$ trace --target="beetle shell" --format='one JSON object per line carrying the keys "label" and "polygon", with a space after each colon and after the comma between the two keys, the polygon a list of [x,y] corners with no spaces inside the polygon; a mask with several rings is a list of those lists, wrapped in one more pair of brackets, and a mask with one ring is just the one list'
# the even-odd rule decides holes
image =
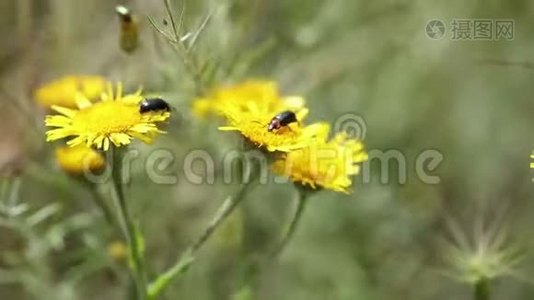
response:
{"label": "beetle shell", "polygon": [[271,132],[271,131],[280,129],[282,127],[298,121],[294,112],[290,111],[283,111],[272,118],[268,125],[268,131]]}
{"label": "beetle shell", "polygon": [[149,99],[145,99],[140,103],[139,107],[139,111],[141,114],[149,112],[164,111],[170,111],[171,109],[170,105],[164,100],[160,98],[147,98]]}

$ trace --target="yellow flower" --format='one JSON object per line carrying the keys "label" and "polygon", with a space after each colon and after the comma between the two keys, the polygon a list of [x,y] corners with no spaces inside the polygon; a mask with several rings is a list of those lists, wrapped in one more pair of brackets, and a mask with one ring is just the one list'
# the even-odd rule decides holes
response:
{"label": "yellow flower", "polygon": [[249,141],[258,147],[262,147],[271,152],[278,151],[286,152],[308,146],[315,139],[326,134],[328,130],[328,125],[324,123],[318,123],[308,126],[301,125],[304,118],[307,114],[308,110],[304,108],[296,112],[298,122],[292,123],[275,131],[268,131],[268,124],[275,114],[274,112],[267,109],[258,109],[252,106],[250,111],[244,111],[237,107],[230,106],[224,110],[229,124],[218,129],[225,131],[237,131]]}
{"label": "yellow flower", "polygon": [[[530,164],[530,168],[533,169],[534,169],[534,162],[531,162]],[[530,156],[531,160],[534,160],[534,154],[533,152]]]}
{"label": "yellow flower", "polygon": [[106,82],[104,78],[99,76],[88,76],[83,75],[79,76],[67,76],[51,82],[42,86],[35,91],[34,95],[38,103],[44,106],[49,107],[53,105],[57,105],[72,108],[76,107],[75,97],[77,93],[82,93],[88,100],[94,100],[98,98],[104,90]]}
{"label": "yellow flower", "polygon": [[318,140],[311,146],[286,153],[273,163],[272,169],[275,173],[283,176],[287,176],[291,180],[302,185],[307,185],[314,189],[319,188],[329,189],[334,191],[347,193],[349,188],[352,184],[351,176],[358,174],[360,169],[358,164],[367,160],[367,155],[363,148],[363,144],[361,141],[348,138],[346,133],[339,133],[332,140],[328,141],[326,139]]}
{"label": "yellow flower", "polygon": [[118,262],[122,262],[123,261],[127,258],[128,254],[128,247],[121,241],[116,240],[110,243],[107,248],[108,255],[113,259]]}
{"label": "yellow flower", "polygon": [[276,82],[263,80],[249,80],[240,84],[224,87],[217,89],[207,97],[195,100],[193,106],[193,112],[199,117],[204,117],[212,113],[224,116],[228,106],[245,111],[249,111],[250,106],[260,106],[271,112],[280,111],[284,109],[294,109],[301,108],[304,103],[303,99],[299,97],[282,97],[279,92]]}
{"label": "yellow flower", "polygon": [[96,172],[105,168],[106,164],[102,155],[96,151],[84,145],[79,145],[75,147],[61,147],[56,149],[56,161],[63,170],[72,175],[83,175],[87,171]]}
{"label": "yellow flower", "polygon": [[46,116],[45,125],[51,127],[57,127],[46,132],[47,141],[52,141],[68,137],[74,137],[66,143],[71,146],[75,146],[83,144],[107,151],[112,143],[117,147],[129,144],[134,137],[150,144],[159,133],[165,133],[156,127],[156,122],[164,121],[170,117],[170,112],[153,112],[140,114],[138,104],[143,98],[140,91],[134,94],[122,96],[122,84],[118,83],[115,96],[112,87],[109,83],[108,88],[102,95],[100,101],[92,103],[83,95],[79,93],[75,96],[78,109],[71,109],[59,106],[52,106],[52,109],[62,114]]}

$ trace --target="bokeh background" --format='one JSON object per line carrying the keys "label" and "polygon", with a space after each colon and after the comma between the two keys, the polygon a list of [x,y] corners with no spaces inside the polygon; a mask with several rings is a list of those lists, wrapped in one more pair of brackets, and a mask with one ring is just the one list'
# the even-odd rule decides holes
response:
{"label": "bokeh background", "polygon": [[[293,210],[294,189],[288,184],[269,184],[258,187],[209,242],[187,274],[172,284],[163,299],[472,299],[472,286],[446,274],[456,271],[447,259],[447,242],[459,236],[446,225],[452,222],[476,242],[484,235],[476,227],[483,219],[485,227],[506,230],[504,248],[521,249],[523,256],[514,269],[490,282],[493,299],[534,299],[534,288],[529,281],[534,271],[532,241],[534,208],[529,156],[534,146],[531,139],[534,84],[532,18],[534,2],[491,0],[416,1],[302,0],[186,0],[184,26],[195,30],[208,14],[212,16],[195,49],[193,55],[210,66],[208,88],[258,77],[278,81],[284,95],[304,95],[310,109],[309,120],[334,122],[346,113],[356,113],[366,119],[366,149],[379,151],[396,150],[404,154],[407,168],[406,182],[400,184],[395,161],[384,176],[380,163],[368,164],[369,180],[358,177],[350,196],[322,190],[311,198],[297,233],[281,257],[252,275],[255,262],[274,244]],[[190,71],[161,35],[147,22],[147,14],[166,31],[164,1],[9,0],[0,2],[0,161],[3,206],[26,211],[0,217],[0,299],[127,299],[129,286],[126,263],[121,255],[120,236],[110,228],[92,201],[93,194],[85,185],[61,172],[54,159],[54,144],[45,143],[43,121],[46,110],[35,103],[32,91],[47,82],[69,74],[96,74],[123,83],[131,92],[141,85],[146,92],[165,96],[177,109],[167,129],[169,133],[151,146],[133,144],[142,156],[135,164],[127,195],[146,238],[146,252],[151,276],[167,268],[188,244],[198,236],[225,197],[235,191],[236,185],[225,185],[218,176],[213,184],[190,184],[183,175],[183,158],[193,149],[207,150],[216,160],[240,143],[235,135],[217,132],[217,120],[200,120],[191,114],[191,103],[199,92]],[[516,27],[513,41],[451,41],[450,22],[454,19],[513,19]],[[178,158],[168,171],[179,176],[178,184],[158,185],[151,182],[143,170],[143,158],[156,148],[170,149]],[[128,56],[118,47],[119,25],[114,7],[122,3],[134,10],[139,22],[141,46]],[[439,184],[427,184],[418,179],[414,166],[419,153],[432,148],[443,154],[443,162],[430,174],[440,176]],[[447,30],[445,37],[437,41],[426,36],[425,25],[432,19],[444,20]],[[176,1],[172,8],[178,16],[182,2]]]}

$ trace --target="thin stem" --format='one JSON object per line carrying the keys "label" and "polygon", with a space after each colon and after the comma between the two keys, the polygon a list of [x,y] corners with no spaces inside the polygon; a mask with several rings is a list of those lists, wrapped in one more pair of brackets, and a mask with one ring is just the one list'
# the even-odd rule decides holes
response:
{"label": "thin stem", "polygon": [[148,16],[147,17],[147,18],[149,22],[156,30],[157,31],[169,41],[173,43],[179,42],[177,41],[176,41],[171,37],[167,35],[167,33],[157,26],[155,22],[152,17]]}
{"label": "thin stem", "polygon": [[94,202],[101,212],[108,223],[109,224],[115,226],[115,222],[114,215],[110,208],[101,194],[98,190],[96,184],[91,183],[84,180],[83,179],[82,183],[89,191]]}
{"label": "thin stem", "polygon": [[174,265],[150,284],[149,291],[149,299],[156,299],[163,289],[169,285],[172,279],[185,272],[193,262],[198,251],[209,239],[213,234],[227,218],[244,199],[252,186],[254,180],[250,180],[242,185],[235,195],[227,198],[219,208],[217,212],[203,232],[192,244],[189,248],[187,248]]}
{"label": "thin stem", "polygon": [[291,239],[292,239],[301,219],[303,212],[307,202],[308,195],[304,190],[298,189],[296,200],[296,208],[294,212],[293,216],[286,228],[286,230],[281,240],[272,253],[271,252],[271,257],[274,258],[281,254]]}
{"label": "thin stem", "polygon": [[[153,26],[159,32],[172,44],[172,48],[179,54],[186,69],[193,81],[195,86],[195,91],[197,95],[201,95],[205,90],[205,85],[202,81],[201,69],[199,66],[198,58],[191,54],[191,50],[185,43],[190,35],[188,34],[181,36],[184,19],[185,9],[185,1],[183,4],[182,10],[177,23],[169,0],[163,0],[166,12],[170,20],[172,33],[172,37],[170,36],[162,30],[149,18],[150,22]],[[194,36],[194,40],[196,40],[207,24],[212,15],[210,14],[201,25],[199,29],[197,29],[196,36]]]}
{"label": "thin stem", "polygon": [[213,12],[212,12],[208,14],[197,29],[190,40],[186,50],[188,53],[192,51],[195,46],[199,36],[204,30],[208,24],[211,19]]}
{"label": "thin stem", "polygon": [[[168,15],[170,19],[171,25],[173,32],[175,40],[178,41],[180,40],[180,33],[177,27],[171,7],[169,0],[164,0],[164,4],[167,11]],[[181,26],[182,21],[182,17],[181,15],[180,22],[180,28]]]}
{"label": "thin stem", "polygon": [[476,282],[474,286],[474,300],[490,300],[490,284],[488,279],[483,278]]}
{"label": "thin stem", "polygon": [[210,222],[206,228],[203,233],[195,242],[190,249],[191,253],[194,253],[199,250],[221,224],[234,210],[245,197],[246,191],[250,184],[246,183],[241,186],[238,192],[234,197],[228,197],[223,203],[212,220]]}
{"label": "thin stem", "polygon": [[129,251],[133,265],[132,270],[137,292],[137,298],[143,300],[147,298],[147,281],[145,267],[144,257],[142,253],[140,242],[141,242],[139,235],[129,211],[126,200],[124,196],[124,191],[122,181],[122,156],[118,149],[112,146],[110,150],[112,159],[112,179],[115,196],[116,205],[122,226],[123,233],[129,247]]}

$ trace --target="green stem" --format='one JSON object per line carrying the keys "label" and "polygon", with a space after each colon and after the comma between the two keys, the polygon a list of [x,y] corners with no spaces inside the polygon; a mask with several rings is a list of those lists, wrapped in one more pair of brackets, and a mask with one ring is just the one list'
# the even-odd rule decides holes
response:
{"label": "green stem", "polygon": [[490,298],[490,284],[488,279],[483,278],[476,282],[474,286],[474,300],[489,300]]}
{"label": "green stem", "polygon": [[113,146],[112,146],[110,150],[112,161],[112,180],[115,193],[114,199],[118,212],[123,234],[127,242],[132,263],[132,275],[134,279],[137,291],[137,298],[143,300],[147,298],[147,280],[143,251],[140,244],[141,238],[139,233],[134,223],[125,198],[122,180],[122,156],[119,150]]}
{"label": "green stem", "polygon": [[[197,95],[201,95],[204,93],[205,89],[201,74],[201,71],[198,65],[198,59],[192,55],[182,39],[181,33],[183,24],[183,16],[185,8],[185,4],[182,10],[180,17],[179,23],[177,24],[172,10],[171,5],[169,0],[163,0],[165,7],[167,13],[171,23],[173,37],[172,38],[172,43],[173,49],[175,49],[180,56],[187,71],[192,78],[195,86],[195,92]],[[164,36],[168,38],[167,34],[163,34]]]}
{"label": "green stem", "polygon": [[203,233],[195,242],[190,248],[190,252],[194,253],[199,250],[202,246],[211,236],[215,231],[221,224],[234,210],[238,205],[243,200],[247,190],[248,184],[244,184],[239,190],[237,194],[233,197],[228,197],[223,203],[219,209],[214,217],[205,229]]}
{"label": "green stem", "polygon": [[198,251],[209,239],[213,234],[227,218],[244,199],[246,195],[252,186],[253,179],[243,184],[235,195],[227,198],[220,207],[217,212],[203,232],[189,248],[187,248],[174,265],[150,284],[149,289],[149,299],[156,299],[166,287],[170,284],[171,280],[175,278],[186,271],[193,262]]}
{"label": "green stem", "polygon": [[304,190],[298,189],[296,200],[296,208],[292,218],[287,226],[284,234],[281,240],[274,250],[271,254],[271,257],[274,258],[282,253],[289,242],[293,237],[296,230],[299,224],[305,207],[307,202],[308,195]]}
{"label": "green stem", "polygon": [[109,225],[116,226],[115,222],[114,215],[110,208],[101,194],[98,190],[96,185],[85,180],[80,182],[88,189],[91,195],[94,202],[104,216]]}

